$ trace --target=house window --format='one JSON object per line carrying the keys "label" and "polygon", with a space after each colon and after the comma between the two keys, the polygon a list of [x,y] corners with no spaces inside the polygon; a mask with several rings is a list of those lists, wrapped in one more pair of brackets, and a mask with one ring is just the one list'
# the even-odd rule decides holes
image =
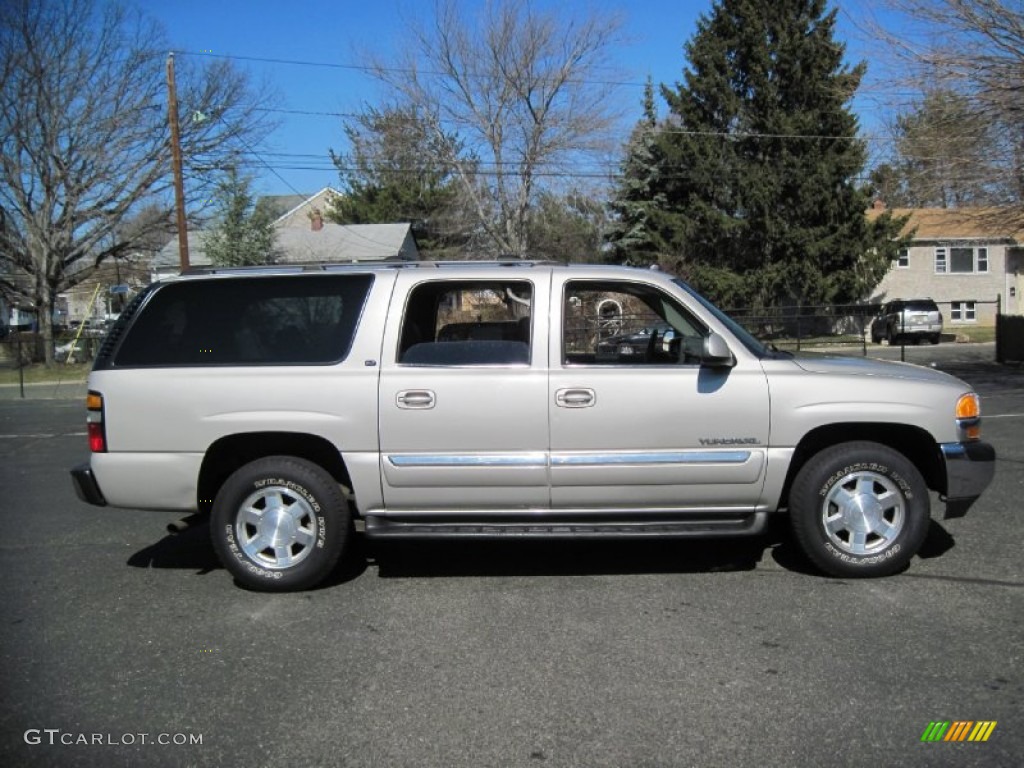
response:
{"label": "house window", "polygon": [[956,246],[957,247],[938,247],[935,251],[935,272],[941,274],[949,273],[956,274],[973,274],[988,273],[989,267],[987,248],[980,248]]}
{"label": "house window", "polygon": [[976,322],[976,303],[973,301],[953,301],[951,304],[951,321],[956,322]]}
{"label": "house window", "polygon": [[899,251],[896,265],[898,269],[899,268],[909,268],[909,250],[904,248]]}

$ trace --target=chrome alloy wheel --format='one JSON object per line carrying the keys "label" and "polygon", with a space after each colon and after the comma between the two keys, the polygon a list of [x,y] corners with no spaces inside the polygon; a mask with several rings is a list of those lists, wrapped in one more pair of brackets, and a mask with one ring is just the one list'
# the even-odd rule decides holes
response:
{"label": "chrome alloy wheel", "polygon": [[871,471],[859,471],[847,475],[833,485],[822,504],[821,517],[825,531],[830,541],[842,551],[855,555],[864,555],[886,549],[901,534],[906,516],[906,501],[903,494],[892,480],[885,476]]}
{"label": "chrome alloy wheel", "polygon": [[254,562],[268,569],[280,569],[293,567],[304,560],[312,552],[316,542],[316,519],[312,507],[303,497],[282,486],[267,486],[252,494],[239,507],[235,522],[235,529],[238,543],[246,555]]}

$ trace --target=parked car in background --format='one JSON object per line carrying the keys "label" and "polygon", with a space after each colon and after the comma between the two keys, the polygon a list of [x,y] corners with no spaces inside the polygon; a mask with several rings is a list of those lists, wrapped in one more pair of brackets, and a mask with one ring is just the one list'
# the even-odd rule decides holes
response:
{"label": "parked car in background", "polygon": [[943,326],[942,315],[935,301],[929,298],[922,299],[899,299],[883,304],[879,314],[872,323],[871,330],[872,341],[879,344],[883,338],[892,343],[901,339],[908,339],[916,342],[926,339],[933,344],[939,344]]}
{"label": "parked car in background", "polygon": [[596,348],[597,359],[602,362],[615,361],[629,362],[640,361],[652,361],[659,348],[658,344],[667,345],[676,335],[674,329],[668,325],[661,324],[655,326],[645,327],[635,331],[616,335],[599,341]]}

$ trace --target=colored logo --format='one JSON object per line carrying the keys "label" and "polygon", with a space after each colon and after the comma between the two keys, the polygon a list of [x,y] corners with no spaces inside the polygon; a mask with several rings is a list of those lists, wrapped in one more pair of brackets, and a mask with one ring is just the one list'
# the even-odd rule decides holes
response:
{"label": "colored logo", "polygon": [[997,721],[931,721],[921,736],[921,742],[936,742],[940,741],[953,742],[983,742],[988,740],[997,725]]}

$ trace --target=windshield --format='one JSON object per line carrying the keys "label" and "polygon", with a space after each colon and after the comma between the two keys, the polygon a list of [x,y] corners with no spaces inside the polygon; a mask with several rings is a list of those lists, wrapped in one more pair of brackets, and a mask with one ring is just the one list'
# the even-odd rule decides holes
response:
{"label": "windshield", "polygon": [[700,294],[687,283],[679,278],[672,281],[684,290],[704,307],[720,322],[727,327],[732,334],[739,339],[748,350],[759,357],[765,357],[769,355],[768,349],[746,329]]}

